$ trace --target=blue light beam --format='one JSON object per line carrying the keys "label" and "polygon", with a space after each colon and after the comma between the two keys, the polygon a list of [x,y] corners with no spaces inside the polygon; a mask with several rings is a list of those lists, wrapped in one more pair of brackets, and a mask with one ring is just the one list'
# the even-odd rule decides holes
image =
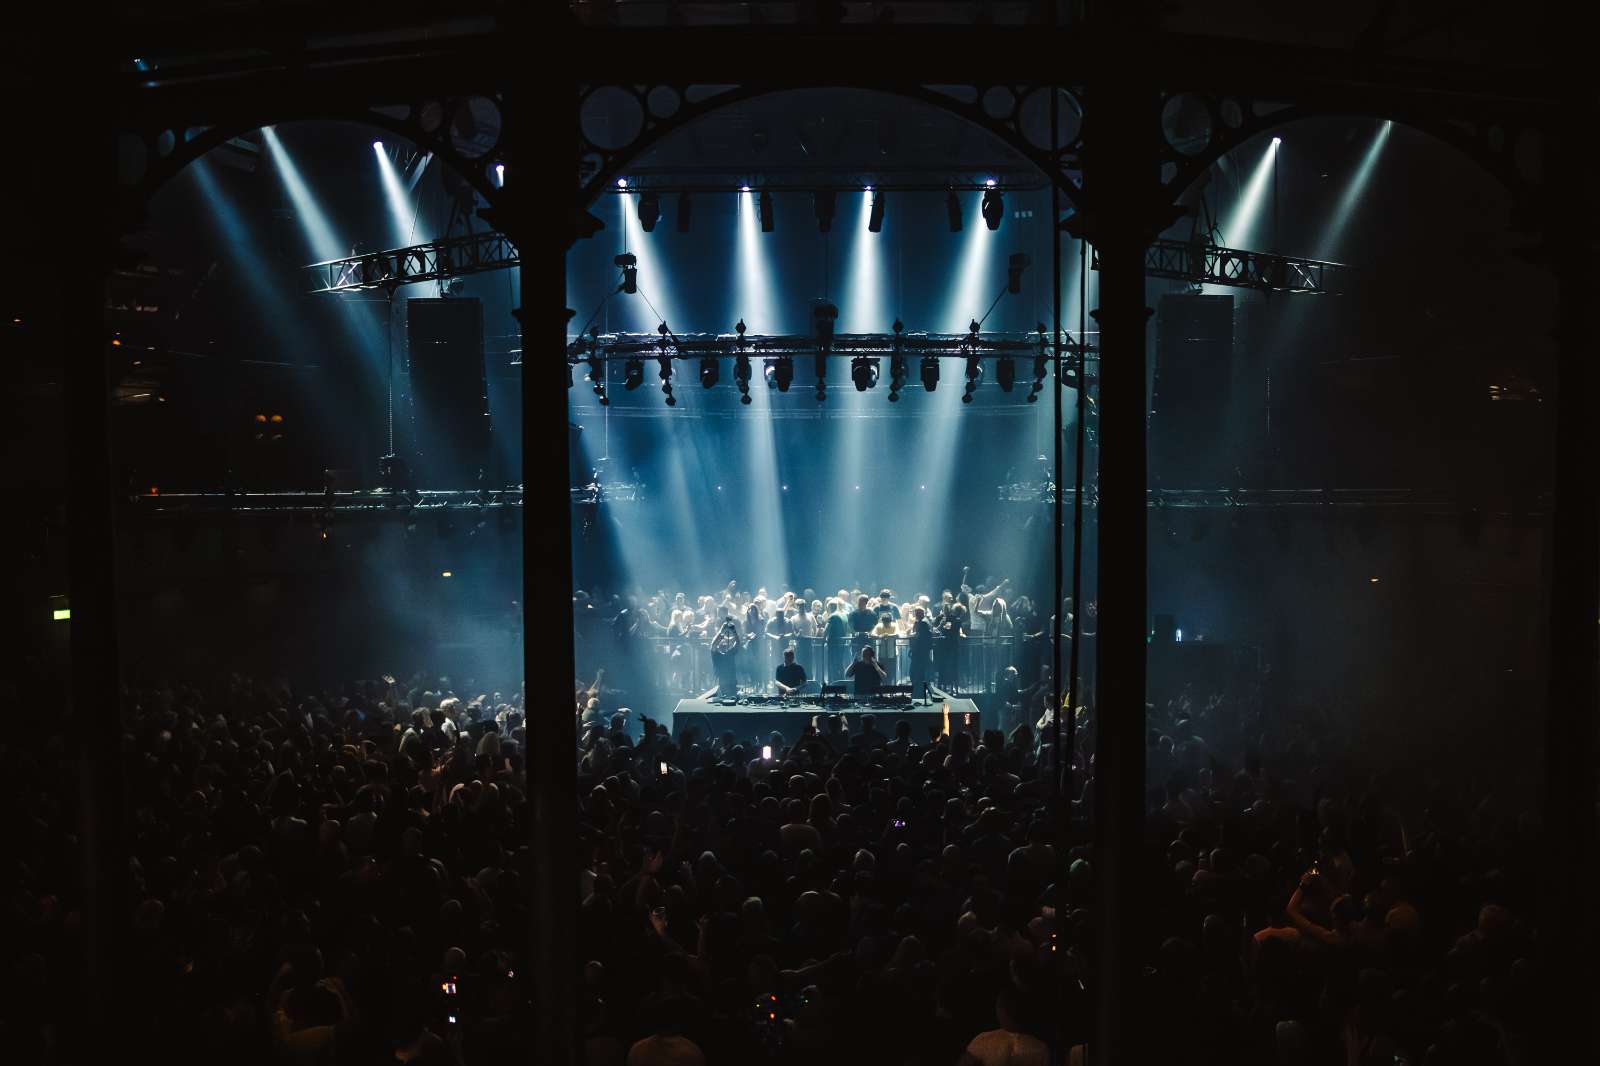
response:
{"label": "blue light beam", "polygon": [[404,247],[412,243],[411,237],[414,230],[414,215],[399,174],[396,170],[382,142],[374,142],[373,146],[377,161],[380,179],[388,205],[393,239],[392,247]]}
{"label": "blue light beam", "polygon": [[312,261],[326,261],[340,258],[347,254],[348,245],[338,239],[332,226],[272,126],[264,126],[262,130],[263,140],[285,186],[307,241]]}

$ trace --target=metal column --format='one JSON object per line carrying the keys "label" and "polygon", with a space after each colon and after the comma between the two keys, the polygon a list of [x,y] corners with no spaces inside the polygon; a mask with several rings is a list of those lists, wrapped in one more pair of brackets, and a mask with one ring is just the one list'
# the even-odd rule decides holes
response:
{"label": "metal column", "polygon": [[1143,846],[1147,564],[1146,453],[1146,321],[1144,257],[1151,238],[1157,230],[1159,103],[1155,92],[1139,80],[1137,68],[1111,66],[1110,60],[1092,85],[1087,108],[1085,186],[1089,207],[1088,231],[1100,255],[1100,300],[1095,315],[1101,338],[1100,393],[1099,586],[1094,853],[1101,919],[1096,1030],[1089,1049],[1093,1062],[1118,1066],[1142,1061],[1136,1012],[1142,935],[1148,914],[1142,903],[1141,851]]}
{"label": "metal column", "polygon": [[76,205],[68,217],[79,233],[62,247],[92,250],[88,257],[57,265],[61,286],[61,341],[63,353],[69,477],[68,498],[70,581],[71,699],[81,741],[79,830],[83,859],[83,920],[89,1033],[83,1047],[99,1050],[102,1058],[119,1055],[129,1035],[125,1006],[129,998],[121,980],[131,908],[125,821],[121,710],[117,650],[117,609],[111,456],[109,339],[105,325],[105,285],[119,233],[111,206],[116,201],[114,141],[108,131],[93,128],[74,132],[74,152],[101,161],[63,169],[63,199]]}
{"label": "metal column", "polygon": [[[1597,930],[1592,906],[1596,835],[1597,664],[1600,660],[1596,618],[1600,616],[1600,487],[1594,463],[1600,444],[1594,417],[1596,378],[1591,301],[1593,267],[1583,243],[1570,232],[1588,198],[1593,147],[1576,132],[1592,124],[1593,108],[1581,105],[1582,87],[1574,83],[1560,138],[1553,137],[1546,164],[1548,180],[1544,239],[1558,286],[1555,490],[1550,546],[1549,700],[1544,726],[1544,854],[1547,861],[1541,928],[1551,952],[1543,961],[1545,1016],[1552,1024],[1540,1028],[1550,1042],[1544,1056],[1594,1062],[1596,984],[1580,976],[1588,971]],[[1570,55],[1574,79],[1582,68],[1577,54]]]}
{"label": "metal column", "polygon": [[[575,86],[530,85],[526,68],[506,98],[506,215],[499,226],[514,236],[522,253],[521,284],[524,515],[523,534],[523,600],[525,617],[532,619],[531,605],[548,601],[553,590],[559,604],[548,626],[524,626],[524,653],[528,735],[539,739],[527,751],[533,866],[532,963],[536,975],[533,1062],[558,1066],[578,1063],[577,967],[574,917],[577,909],[575,768],[576,722],[571,701],[575,677],[573,619],[569,591],[573,585],[567,396],[562,357],[565,346],[565,254],[573,239],[574,216],[558,206],[573,203],[572,169],[543,165],[546,131],[554,145],[569,144],[576,156],[578,116],[575,104],[556,104],[536,116],[537,101],[551,96],[576,101]],[[566,38],[560,27],[545,27],[558,44]],[[520,26],[522,39],[534,40],[531,26]],[[547,207],[536,214],[527,205],[535,201]]]}

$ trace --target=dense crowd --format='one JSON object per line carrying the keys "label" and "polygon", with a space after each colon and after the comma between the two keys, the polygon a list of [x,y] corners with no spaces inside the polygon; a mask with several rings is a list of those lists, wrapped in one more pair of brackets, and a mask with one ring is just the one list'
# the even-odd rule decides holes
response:
{"label": "dense crowd", "polygon": [[600,666],[610,670],[617,688],[652,689],[682,693],[716,682],[713,659],[705,654],[730,633],[749,651],[740,656],[733,679],[741,690],[767,690],[784,648],[795,647],[811,678],[840,680],[852,655],[869,643],[901,683],[924,676],[952,691],[991,690],[1000,671],[1014,666],[1025,689],[1039,681],[1052,617],[1048,600],[1041,604],[1013,589],[1010,579],[989,577],[973,585],[968,569],[948,588],[898,597],[891,587],[845,588],[820,593],[810,587],[777,591],[741,588],[734,580],[715,593],[636,589],[626,593],[576,592],[574,603],[580,675],[589,676]]}
{"label": "dense crowd", "polygon": [[[822,717],[798,736],[666,735],[603,680],[576,688],[579,881],[574,895],[584,1059],[595,1066],[715,1063],[1033,1064],[1079,1056],[1094,1043],[1091,1003],[1098,968],[1096,858],[1092,846],[1095,709],[1076,711],[1071,800],[1058,819],[1051,801],[1051,716],[1001,732],[914,732],[887,713]],[[421,676],[314,693],[237,677],[207,687],[141,686],[126,693],[133,944],[124,962],[133,1051],[174,1062],[491,1063],[523,1055],[528,1021],[528,834],[522,696]],[[1268,706],[1257,691],[1186,696],[1148,709],[1148,851],[1131,887],[1144,914],[1142,955],[1151,1062],[1505,1066],[1538,1061],[1538,938],[1531,924],[1535,834],[1502,780],[1454,781],[1443,764],[1394,778],[1369,771],[1331,713]],[[0,740],[9,836],[3,961],[7,1061],[61,1062],[85,1035],[78,1023],[81,898],[74,821],[77,744],[71,719]]]}
{"label": "dense crowd", "polygon": [[[665,735],[646,717],[615,705],[601,683],[576,691],[581,740],[578,783],[589,855],[582,877],[580,931],[589,1063],[781,1062],[1018,1064],[1079,1059],[1094,1041],[1090,1002],[1097,970],[1097,891],[1091,835],[1095,763],[1093,710],[1077,709],[1071,818],[1051,813],[1049,719],[1002,733],[919,736],[870,714],[822,717],[800,737]],[[1503,1066],[1533,1061],[1537,952],[1531,917],[1534,832],[1505,790],[1451,778],[1445,766],[1390,780],[1363,767],[1334,715],[1302,707],[1272,713],[1249,685],[1148,707],[1148,847],[1134,892],[1145,909],[1141,1007],[1161,1022],[1142,1029],[1153,1061],[1364,1066]]]}
{"label": "dense crowd", "polygon": [[[127,692],[124,718],[133,939],[118,978],[135,1031],[125,1035],[130,1054],[175,1063],[388,1064],[510,1061],[525,1044],[528,838],[521,694],[455,692],[449,678],[369,682],[318,694],[236,677],[209,687],[151,686]],[[4,883],[9,935],[4,938],[7,1062],[73,1061],[81,1039],[81,883],[74,820],[77,745],[71,720],[0,750],[12,832]]]}

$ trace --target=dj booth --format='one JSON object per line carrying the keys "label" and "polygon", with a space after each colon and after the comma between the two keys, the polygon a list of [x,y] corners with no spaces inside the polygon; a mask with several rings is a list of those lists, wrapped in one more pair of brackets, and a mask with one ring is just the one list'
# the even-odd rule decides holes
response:
{"label": "dj booth", "polygon": [[926,698],[913,699],[909,692],[892,692],[876,697],[859,699],[843,695],[801,694],[789,698],[743,694],[737,698],[698,697],[680,700],[660,723],[675,739],[686,725],[694,728],[700,737],[715,737],[728,730],[741,739],[780,732],[788,744],[793,744],[817,715],[845,714],[847,731],[852,737],[861,731],[861,716],[868,714],[876,716],[876,729],[892,739],[898,721],[909,721],[913,738],[925,744],[929,727],[944,728],[946,709],[952,734],[966,730],[981,735],[981,721],[977,704],[971,699],[952,697],[933,687]]}

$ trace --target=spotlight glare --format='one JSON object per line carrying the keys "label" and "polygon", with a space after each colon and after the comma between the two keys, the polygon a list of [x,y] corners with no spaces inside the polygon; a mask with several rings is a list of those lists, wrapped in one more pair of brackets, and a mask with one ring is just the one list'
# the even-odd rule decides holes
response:
{"label": "spotlight glare", "polygon": [[990,178],[985,180],[985,186],[991,188],[996,187],[997,183],[996,179]]}
{"label": "spotlight glare", "polygon": [[766,361],[766,368],[770,373],[771,383],[781,392],[787,392],[789,387],[793,380],[794,368],[792,356],[780,356]]}
{"label": "spotlight glare", "polygon": [[388,206],[395,246],[409,245],[414,212],[399,172],[390,158],[382,149],[382,142],[374,142],[379,170],[380,180]]}
{"label": "spotlight glare", "polygon": [[747,185],[742,185],[740,191],[743,193],[748,193],[752,191],[751,186]]}
{"label": "spotlight glare", "polygon": [[981,213],[987,227],[991,231],[997,230],[1003,218],[1004,207],[1002,194],[996,189],[990,188],[984,192],[981,204]]}
{"label": "spotlight glare", "polygon": [[646,232],[653,232],[659,218],[660,212],[659,194],[653,191],[646,191],[641,194],[637,205],[638,215],[641,227]]}
{"label": "spotlight glare", "polygon": [[624,188],[628,187],[628,183],[626,178],[619,177],[616,183],[618,188]]}

